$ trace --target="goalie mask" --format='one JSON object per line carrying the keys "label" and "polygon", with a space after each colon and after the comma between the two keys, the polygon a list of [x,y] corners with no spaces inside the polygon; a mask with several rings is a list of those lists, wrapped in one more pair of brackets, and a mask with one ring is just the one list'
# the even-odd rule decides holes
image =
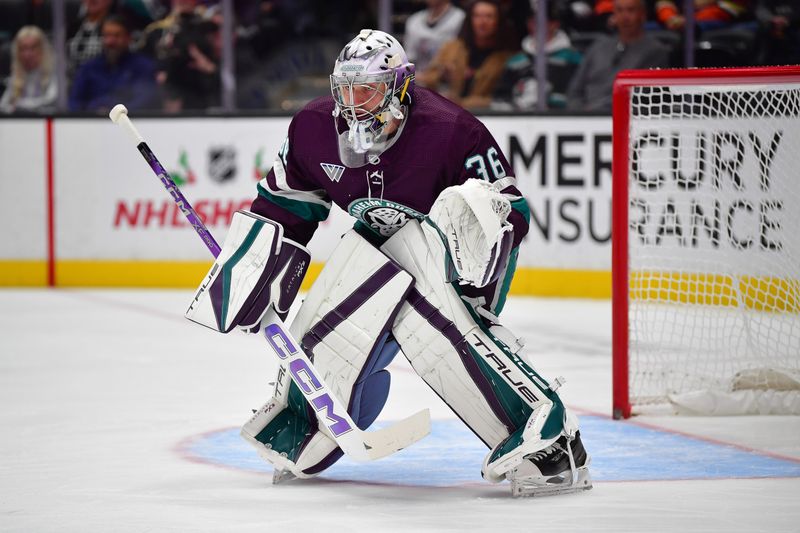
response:
{"label": "goalie mask", "polygon": [[397,40],[385,32],[365,29],[342,49],[335,63],[333,73],[330,77],[335,106],[333,113],[337,131],[340,159],[349,168],[361,167],[374,160],[393,143],[399,135],[399,129],[393,140],[387,139],[386,126],[394,119],[402,120],[405,116],[415,73],[414,65],[408,61],[405,51]]}

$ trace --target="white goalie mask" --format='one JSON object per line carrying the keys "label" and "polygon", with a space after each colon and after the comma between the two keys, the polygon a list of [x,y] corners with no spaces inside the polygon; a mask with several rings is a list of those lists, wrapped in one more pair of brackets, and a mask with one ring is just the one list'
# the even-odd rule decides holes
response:
{"label": "white goalie mask", "polygon": [[363,166],[372,161],[391,145],[384,134],[386,126],[394,118],[400,120],[404,119],[412,88],[415,70],[398,40],[383,31],[364,29],[342,49],[335,63],[333,73],[330,77],[332,93],[335,101],[334,115],[341,161],[351,169]]}

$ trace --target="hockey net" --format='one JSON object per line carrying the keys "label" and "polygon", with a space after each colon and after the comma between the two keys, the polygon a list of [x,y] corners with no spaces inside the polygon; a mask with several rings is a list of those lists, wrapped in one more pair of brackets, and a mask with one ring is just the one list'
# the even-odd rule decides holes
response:
{"label": "hockey net", "polygon": [[686,414],[800,414],[800,67],[773,68],[630,71],[621,74],[614,87],[614,153],[613,228],[614,418],[638,413],[667,412]]}

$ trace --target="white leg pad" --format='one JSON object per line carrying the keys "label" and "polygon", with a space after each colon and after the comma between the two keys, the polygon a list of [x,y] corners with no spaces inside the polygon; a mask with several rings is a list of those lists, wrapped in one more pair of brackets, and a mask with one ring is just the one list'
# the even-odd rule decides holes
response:
{"label": "white leg pad", "polygon": [[[345,234],[311,289],[289,329],[303,344],[323,378],[344,405],[350,403],[353,386],[359,377],[376,342],[386,327],[388,321],[414,281],[412,277],[352,229]],[[348,309],[346,301],[361,293],[363,301],[356,309]],[[347,316],[341,316],[345,309],[351,313]],[[321,427],[322,432],[328,432],[327,428]]]}
{"label": "white leg pad", "polygon": [[[352,416],[359,409],[358,400],[354,395],[360,383],[374,366],[377,346],[386,332],[413,282],[413,278],[398,265],[360,236],[354,231],[349,231],[342,239],[309,292],[291,325],[290,331],[300,342],[331,391]],[[318,465],[338,447],[329,430],[324,424],[315,424],[318,428],[303,445],[294,463],[274,450],[267,447],[256,438],[287,404],[287,398],[291,380],[282,366],[278,373],[274,397],[245,424],[242,430],[243,437],[257,448],[260,454],[279,469],[291,471],[296,477],[312,477],[304,471]]]}
{"label": "white leg pad", "polygon": [[475,318],[447,279],[445,272],[446,258],[443,246],[428,246],[436,239],[425,239],[424,231],[436,231],[412,220],[383,245],[382,249],[414,276],[416,281],[408,302],[403,305],[393,327],[393,332],[403,351],[415,370],[429,385],[489,447],[495,447],[515,430],[499,411],[497,404],[492,405],[493,387],[480,373],[470,351],[482,356],[482,362],[495,370],[497,379],[505,380],[514,392],[530,410],[553,403],[542,392],[548,385],[526,370],[519,357],[479,326]]}

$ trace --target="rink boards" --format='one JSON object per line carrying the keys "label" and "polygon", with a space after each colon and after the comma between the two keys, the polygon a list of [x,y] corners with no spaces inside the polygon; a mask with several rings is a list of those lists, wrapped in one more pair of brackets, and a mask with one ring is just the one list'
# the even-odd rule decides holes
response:
{"label": "rink boards", "polygon": [[[124,134],[106,118],[0,119],[0,173],[0,222],[6,235],[0,254],[0,286],[65,286],[194,287],[210,265],[206,250]],[[516,294],[603,297],[610,296],[611,117],[483,117],[514,168],[518,183],[532,210],[531,230],[522,245],[512,292]],[[289,117],[139,119],[132,117],[143,136],[216,237],[222,242],[232,212],[250,205],[257,181],[269,168],[288,127]],[[343,233],[352,225],[352,219],[336,207],[310,243],[314,264],[306,281],[308,286]]]}

